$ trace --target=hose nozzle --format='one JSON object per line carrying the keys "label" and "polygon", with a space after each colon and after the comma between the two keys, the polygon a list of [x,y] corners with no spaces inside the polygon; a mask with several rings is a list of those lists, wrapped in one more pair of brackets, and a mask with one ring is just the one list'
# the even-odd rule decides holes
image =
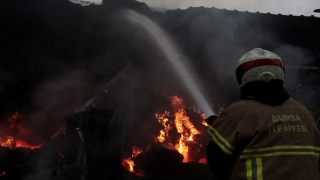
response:
{"label": "hose nozzle", "polygon": [[206,121],[211,127],[214,122],[218,117],[217,115],[212,115],[208,117],[205,119],[205,123]]}

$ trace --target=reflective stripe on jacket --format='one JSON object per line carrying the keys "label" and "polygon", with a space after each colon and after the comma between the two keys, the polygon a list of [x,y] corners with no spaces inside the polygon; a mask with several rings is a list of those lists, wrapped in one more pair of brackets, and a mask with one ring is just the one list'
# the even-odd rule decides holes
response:
{"label": "reflective stripe on jacket", "polygon": [[231,176],[231,180],[284,180],[288,179],[293,180],[299,180],[304,179],[319,180],[318,162],[320,151],[320,133],[309,111],[301,104],[291,98],[279,106],[269,106],[255,101],[247,100],[243,100],[233,104],[223,112],[208,131],[211,140],[217,144],[224,153],[231,155],[237,153],[239,157],[233,169]]}

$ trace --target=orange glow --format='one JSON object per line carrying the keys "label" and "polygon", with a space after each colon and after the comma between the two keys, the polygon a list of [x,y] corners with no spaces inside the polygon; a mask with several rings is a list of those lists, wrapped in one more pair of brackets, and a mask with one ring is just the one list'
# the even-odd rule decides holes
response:
{"label": "orange glow", "polygon": [[4,147],[10,148],[11,149],[15,149],[16,147],[16,143],[15,139],[11,136],[7,136],[6,138],[1,138],[0,141],[0,145]]}
{"label": "orange glow", "polygon": [[122,166],[124,167],[131,172],[134,172],[134,167],[135,165],[132,159],[130,158],[132,157],[130,157],[126,159],[122,159]]}
{"label": "orange glow", "polygon": [[206,158],[202,158],[197,162],[203,164],[207,164],[207,159]]}
{"label": "orange glow", "polygon": [[15,112],[15,114],[14,114],[10,117],[8,118],[8,122],[13,123],[15,123],[18,119],[22,119],[23,118],[23,114],[22,116],[19,112]]}
{"label": "orange glow", "polygon": [[32,150],[38,148],[40,148],[43,144],[43,143],[39,145],[31,145],[26,142],[22,140],[16,140],[16,147],[20,147],[29,148]]}
{"label": "orange glow", "polygon": [[[192,157],[192,152],[195,152],[194,145],[198,147],[202,147],[203,146],[194,140],[194,136],[202,133],[198,130],[197,130],[193,123],[192,123],[185,110],[185,106],[181,97],[177,96],[172,96],[168,98],[170,98],[171,102],[174,112],[165,111],[162,113],[157,112],[155,115],[156,118],[163,128],[159,130],[158,134],[154,139],[155,142],[159,142],[165,146],[169,146],[177,150],[181,154],[183,155],[183,162],[190,162],[194,161],[200,163],[206,164],[207,162],[206,158],[202,158],[197,161],[196,157]],[[134,162],[134,158],[144,150],[133,145],[132,156],[128,158],[122,159],[122,166],[134,173],[138,176],[143,176],[143,172],[141,170],[139,171]],[[203,113],[201,116],[203,121],[202,124],[208,126],[205,121],[206,117]],[[178,134],[172,133],[171,130],[175,130]],[[200,152],[199,148],[196,152]]]}
{"label": "orange glow", "polygon": [[209,124],[204,120],[207,118],[205,114],[201,114],[202,120],[203,118],[202,123],[203,125],[209,127]]}
{"label": "orange glow", "polygon": [[144,151],[143,150],[143,149],[139,147],[135,146],[134,145],[132,149],[132,153],[131,157],[124,159],[122,159],[122,166],[124,167],[131,172],[135,173],[138,176],[144,176],[144,172],[136,168],[135,169],[135,164],[133,160],[133,158],[136,158],[138,154],[139,154]]}
{"label": "orange glow", "polygon": [[143,149],[136,146],[133,146],[132,158],[136,158],[138,154],[139,154],[144,151],[143,150]]}
{"label": "orange glow", "polygon": [[16,112],[6,120],[9,122],[8,127],[9,128],[11,128],[18,132],[18,134],[14,135],[9,134],[0,137],[0,146],[6,147],[13,150],[14,149],[22,147],[25,148],[30,148],[31,150],[41,147],[43,143],[39,145],[31,145],[29,144],[24,140],[23,139],[24,136],[30,134],[21,124],[18,124],[19,121],[23,119],[23,115],[18,112]]}
{"label": "orange glow", "polygon": [[180,139],[178,144],[175,145],[175,147],[184,157],[183,162],[189,162],[193,160],[189,155],[189,148],[188,144],[192,143],[193,141],[193,136],[200,133],[191,122],[184,109],[183,99],[177,96],[173,96],[169,99],[171,99],[171,104],[174,108],[175,113],[175,117],[174,122],[178,133],[182,134],[181,135]]}
{"label": "orange glow", "polygon": [[38,148],[43,144],[39,145],[30,145],[24,141],[22,140],[17,140],[13,137],[11,136],[7,136],[3,138],[0,138],[0,146],[5,147],[6,147],[13,150],[13,149],[20,148],[20,147],[29,148],[33,150],[33,149]]}
{"label": "orange glow", "polygon": [[[193,159],[189,155],[189,146],[194,140],[194,135],[196,135],[202,133],[198,131],[192,123],[186,113],[184,109],[183,99],[177,96],[173,96],[169,98],[171,101],[171,105],[174,109],[174,118],[173,122],[176,130],[180,135],[179,141],[174,145],[174,147],[178,152],[184,156],[183,162],[191,162]],[[159,122],[163,125],[164,129],[160,130],[159,135],[155,139],[156,142],[166,143],[166,145],[173,145],[165,142],[169,137],[169,130],[172,129],[172,122],[168,120],[170,116],[173,116],[167,111],[166,111],[162,114],[156,113],[155,115]]]}
{"label": "orange glow", "polygon": [[165,140],[168,136],[169,131],[172,127],[168,119],[168,118],[170,114],[168,111],[166,111],[162,114],[156,113],[155,115],[158,120],[158,122],[159,122],[163,125],[164,129],[162,130],[160,130],[160,135],[157,137],[155,139],[156,142],[161,142],[161,143],[165,141]]}

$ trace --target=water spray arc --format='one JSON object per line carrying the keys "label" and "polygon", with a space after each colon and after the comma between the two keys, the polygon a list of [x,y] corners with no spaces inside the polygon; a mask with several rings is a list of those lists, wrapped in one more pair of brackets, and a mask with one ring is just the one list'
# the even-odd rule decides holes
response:
{"label": "water spray arc", "polygon": [[165,56],[175,69],[179,76],[182,80],[191,94],[194,99],[200,107],[206,116],[214,115],[215,114],[204,97],[201,93],[200,90],[194,80],[191,76],[189,70],[186,68],[185,63],[181,54],[173,44],[168,37],[169,37],[161,28],[146,17],[141,15],[137,13],[132,10],[126,10],[124,14],[126,18],[135,23],[140,25],[145,28],[148,32],[154,39],[159,47],[163,50]]}

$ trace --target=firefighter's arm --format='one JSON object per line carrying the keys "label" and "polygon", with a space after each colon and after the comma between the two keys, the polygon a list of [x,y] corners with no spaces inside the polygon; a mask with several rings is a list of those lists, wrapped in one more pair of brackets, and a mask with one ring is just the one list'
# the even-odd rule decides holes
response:
{"label": "firefighter's arm", "polygon": [[207,146],[207,153],[208,163],[210,167],[213,172],[219,179],[223,180],[227,180],[233,168],[236,161],[236,157],[234,155],[235,145],[237,133],[238,122],[231,117],[229,115],[228,111],[223,111],[217,119],[212,124],[208,131],[208,134],[211,139]]}
{"label": "firefighter's arm", "polygon": [[207,146],[207,158],[208,164],[214,175],[218,177],[221,180],[225,180],[229,179],[229,176],[232,170],[234,165],[235,159],[232,155],[229,155],[223,152],[219,146],[212,141],[210,141]]}

